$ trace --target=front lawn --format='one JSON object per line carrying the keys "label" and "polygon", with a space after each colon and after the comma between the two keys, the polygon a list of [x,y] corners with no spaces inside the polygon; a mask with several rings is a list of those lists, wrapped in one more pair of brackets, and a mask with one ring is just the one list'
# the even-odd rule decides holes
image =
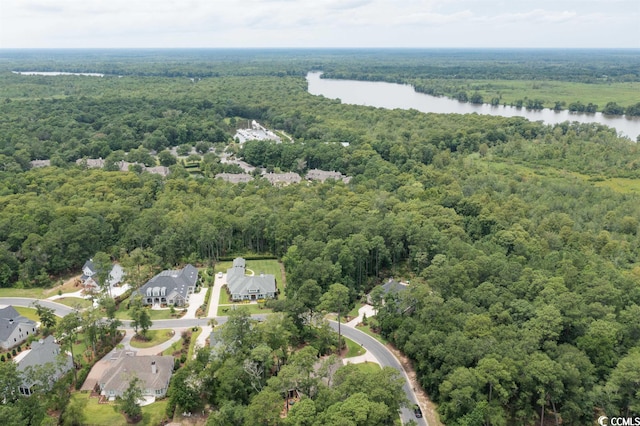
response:
{"label": "front lawn", "polygon": [[158,330],[147,330],[146,335],[147,340],[139,340],[135,338],[132,338],[130,343],[132,347],[137,348],[149,348],[163,343],[167,341],[173,337],[175,333],[173,330],[167,329],[162,329]]}
{"label": "front lawn", "polygon": [[189,360],[193,359],[195,349],[196,341],[201,333],[203,331],[201,327],[197,327],[195,331],[192,330],[192,336],[191,334],[190,344],[188,349],[187,360]]}
{"label": "front lawn", "polygon": [[241,304],[225,305],[220,305],[218,308],[217,316],[228,316],[230,311],[236,309],[241,308],[247,310],[249,315],[260,314],[269,314],[273,312],[272,309],[262,307],[260,309],[260,305],[256,303],[239,303]]}
{"label": "front lawn", "polygon": [[92,301],[89,299],[80,298],[76,297],[63,297],[52,301],[61,304],[77,309],[83,309],[88,308],[92,306]]}
{"label": "front lawn", "polygon": [[346,317],[350,320],[358,316],[359,314],[359,310],[363,305],[362,303],[358,302],[357,302],[352,310],[347,313]]}
{"label": "front lawn", "polygon": [[362,372],[368,374],[373,374],[380,371],[381,367],[377,364],[376,363],[367,361],[368,362],[353,364]]}
{"label": "front lawn", "polygon": [[[179,315],[183,308],[176,308],[175,311],[176,315],[172,316],[170,308],[164,309],[151,309],[147,308],[151,321],[157,320],[170,319],[179,317]],[[131,318],[129,311],[126,308],[126,301],[121,303],[119,308],[116,312],[116,318],[123,320],[130,320]]]}
{"label": "front lawn", "polygon": [[349,358],[359,356],[364,354],[365,353],[365,349],[359,344],[343,336],[342,337],[346,343],[347,348],[348,348],[347,352],[344,356],[344,358]]}
{"label": "front lawn", "polygon": [[40,319],[37,314],[37,310],[33,308],[14,306],[14,309],[21,315],[26,318],[39,323]]}
{"label": "front lawn", "polygon": [[369,335],[385,345],[389,342],[388,341],[378,333],[373,332],[369,326],[367,325],[360,325],[355,328]]}

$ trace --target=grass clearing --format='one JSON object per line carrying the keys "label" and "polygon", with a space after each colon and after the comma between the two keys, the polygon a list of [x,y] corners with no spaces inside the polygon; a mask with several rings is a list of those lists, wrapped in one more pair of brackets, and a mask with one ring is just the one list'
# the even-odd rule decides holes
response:
{"label": "grass clearing", "polygon": [[218,309],[217,316],[228,316],[230,311],[236,309],[246,309],[250,315],[259,314],[268,314],[273,312],[272,309],[261,307],[256,303],[242,303],[238,304],[224,305],[219,305]]}
{"label": "grass clearing", "polygon": [[[152,321],[156,320],[171,319],[177,317],[172,316],[169,308],[165,309],[148,309],[149,316]],[[116,318],[123,320],[131,320],[129,310],[126,309],[126,302],[121,303],[119,308],[116,312]],[[183,308],[177,308],[175,313],[179,313]]]}
{"label": "grass clearing", "polygon": [[[98,404],[98,399],[89,397],[89,393],[74,392],[71,397],[77,400],[82,399],[86,400],[86,405],[83,410],[86,424],[101,426],[108,426],[113,425],[126,424],[126,420],[123,414],[116,411],[114,403],[102,404]],[[168,398],[143,407],[142,406],[143,419],[137,424],[142,425],[153,425],[162,424],[165,417],[166,407],[168,403]]]}
{"label": "grass clearing", "polygon": [[181,350],[183,344],[183,340],[181,337],[180,339],[173,343],[172,344],[169,348],[165,349],[162,353],[162,355],[169,356],[173,355],[176,352]]}
{"label": "grass clearing", "polygon": [[360,371],[366,374],[372,374],[380,371],[381,367],[377,363],[366,361],[366,362],[354,364]]}
{"label": "grass clearing", "polygon": [[343,336],[343,338],[345,341],[346,345],[348,349],[347,352],[344,357],[346,358],[350,358],[362,355],[365,353],[365,349],[359,344],[358,344],[352,340]]}
{"label": "grass clearing", "polygon": [[14,306],[14,309],[21,315],[26,318],[39,323],[40,319],[37,314],[37,310],[33,308]]}
{"label": "grass clearing", "polygon": [[175,333],[173,330],[167,329],[162,329],[158,330],[147,330],[146,336],[148,340],[144,341],[132,339],[130,343],[132,347],[137,348],[149,348],[163,343],[167,341],[173,337]]}
{"label": "grass clearing", "polygon": [[379,341],[381,343],[385,345],[389,342],[388,341],[378,333],[373,332],[368,325],[361,325],[356,327],[359,330],[365,333]]}
{"label": "grass clearing", "polygon": [[594,183],[596,187],[607,188],[612,190],[618,193],[631,194],[636,193],[634,194],[640,193],[640,180],[636,179],[620,178],[612,178],[602,181]]}
{"label": "grass clearing", "polygon": [[189,360],[193,359],[195,350],[196,342],[197,339],[202,332],[203,331],[201,327],[197,327],[195,331],[192,331],[192,333],[189,347],[188,349],[187,360]]}
{"label": "grass clearing", "polygon": [[15,288],[0,288],[0,297],[20,297],[41,299],[46,297],[44,296],[45,289],[39,288],[31,288],[27,289]]}
{"label": "grass clearing", "polygon": [[[456,80],[456,86],[466,91],[469,96],[476,92],[482,95],[485,103],[489,103],[492,98],[496,97],[500,99],[500,105],[505,103],[509,105],[520,99],[542,99],[546,108],[553,108],[557,100],[568,104],[579,101],[586,105],[590,103],[597,104],[600,112],[608,102],[615,102],[619,105],[626,107],[638,102],[637,95],[640,91],[640,82],[600,83],[593,84],[561,81],[543,80],[473,80]],[[433,81],[447,87],[451,84],[451,80],[434,79]]]}
{"label": "grass clearing", "polygon": [[89,299],[80,298],[76,297],[63,297],[55,300],[56,303],[60,303],[73,308],[79,309],[83,309],[88,308],[92,306],[92,301]]}
{"label": "grass clearing", "polygon": [[363,305],[362,303],[358,302],[354,305],[356,306],[347,313],[347,317],[354,318],[358,316],[359,314],[359,310]]}

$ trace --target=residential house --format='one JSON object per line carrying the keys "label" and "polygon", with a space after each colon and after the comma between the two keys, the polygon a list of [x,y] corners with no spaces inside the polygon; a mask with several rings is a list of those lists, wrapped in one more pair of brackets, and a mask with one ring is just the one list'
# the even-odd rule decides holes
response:
{"label": "residential house", "polygon": [[7,306],[7,307],[0,309],[0,347],[6,350],[16,346],[26,341],[29,335],[33,335],[36,334],[37,326],[36,322],[22,316],[11,306]]}
{"label": "residential house", "polygon": [[236,184],[241,183],[245,183],[249,182],[253,180],[253,176],[245,173],[219,173],[215,175],[215,178],[219,178],[227,182]]}
{"label": "residential house", "polygon": [[261,175],[266,179],[273,185],[286,185],[294,183],[301,183],[301,178],[299,174],[291,172],[285,173],[266,173]]}
{"label": "residential house", "polygon": [[[380,286],[383,291],[383,299],[389,294],[397,294],[406,290],[410,287],[407,283],[398,282],[391,277],[388,281]],[[371,305],[372,301],[369,293],[367,296],[367,302]]]}
{"label": "residential house", "polygon": [[161,398],[166,396],[167,391],[174,367],[174,360],[173,356],[133,356],[123,353],[122,356],[118,356],[111,362],[111,366],[107,368],[98,382],[101,394],[111,400],[122,395],[128,388],[133,376],[138,378],[143,397],[152,398]]}
{"label": "residential house", "polygon": [[345,183],[350,183],[351,177],[343,175],[339,172],[333,171],[326,171],[318,169],[312,169],[307,172],[306,176],[305,176],[307,180],[318,180],[322,182],[328,179],[341,180]]}
{"label": "residential house", "polygon": [[30,370],[41,368],[52,368],[46,372],[49,373],[49,382],[47,387],[51,386],[58,379],[73,368],[73,364],[71,355],[65,352],[61,351],[61,347],[56,342],[53,336],[48,336],[47,338],[32,342],[31,347],[28,351],[23,352],[24,355],[16,361],[18,365],[17,369],[21,373],[22,381],[19,387],[20,394],[27,396],[31,395],[34,391],[35,387],[44,385],[40,381],[29,374]]}
{"label": "residential house", "polygon": [[277,291],[275,276],[271,274],[246,275],[246,261],[242,258],[236,258],[233,262],[233,266],[227,270],[227,286],[232,300],[236,301],[243,300],[257,300],[271,298],[275,298]]}
{"label": "residential house", "polygon": [[[92,259],[85,262],[82,268],[83,273],[80,279],[85,289],[95,291],[99,291],[101,286],[97,277],[98,271]],[[109,274],[108,281],[109,285],[111,288],[118,285],[122,280],[124,276],[124,271],[120,265],[117,264],[113,265]]]}
{"label": "residential house", "polygon": [[142,297],[142,301],[144,305],[167,305],[184,306],[187,304],[189,295],[194,293],[198,279],[198,269],[189,264],[182,269],[178,270],[166,270],[155,276],[137,291]]}

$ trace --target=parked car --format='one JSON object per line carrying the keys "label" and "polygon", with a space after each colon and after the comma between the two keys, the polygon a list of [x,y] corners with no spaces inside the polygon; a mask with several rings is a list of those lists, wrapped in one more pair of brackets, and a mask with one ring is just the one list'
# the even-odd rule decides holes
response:
{"label": "parked car", "polygon": [[222,272],[218,272],[217,276],[219,277],[217,278],[222,278],[223,277],[223,273]]}
{"label": "parked car", "polygon": [[414,408],[414,413],[416,418],[421,418],[423,417],[422,412],[419,406],[417,405],[415,405]]}

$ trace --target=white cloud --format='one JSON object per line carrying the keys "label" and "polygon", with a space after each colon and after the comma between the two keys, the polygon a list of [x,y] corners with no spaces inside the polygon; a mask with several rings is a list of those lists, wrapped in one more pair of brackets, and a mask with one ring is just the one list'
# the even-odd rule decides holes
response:
{"label": "white cloud", "polygon": [[[640,47],[640,34],[637,24],[640,19],[640,6],[637,0],[594,1],[586,0],[252,0],[44,0],[12,1],[0,0],[0,47],[209,47],[324,46],[395,46],[422,47],[459,46],[515,47],[514,42],[528,47],[552,45],[548,33],[553,33],[553,43],[566,38],[566,44],[582,46]],[[528,40],[521,34],[496,32],[516,27],[520,30],[529,28]]]}

